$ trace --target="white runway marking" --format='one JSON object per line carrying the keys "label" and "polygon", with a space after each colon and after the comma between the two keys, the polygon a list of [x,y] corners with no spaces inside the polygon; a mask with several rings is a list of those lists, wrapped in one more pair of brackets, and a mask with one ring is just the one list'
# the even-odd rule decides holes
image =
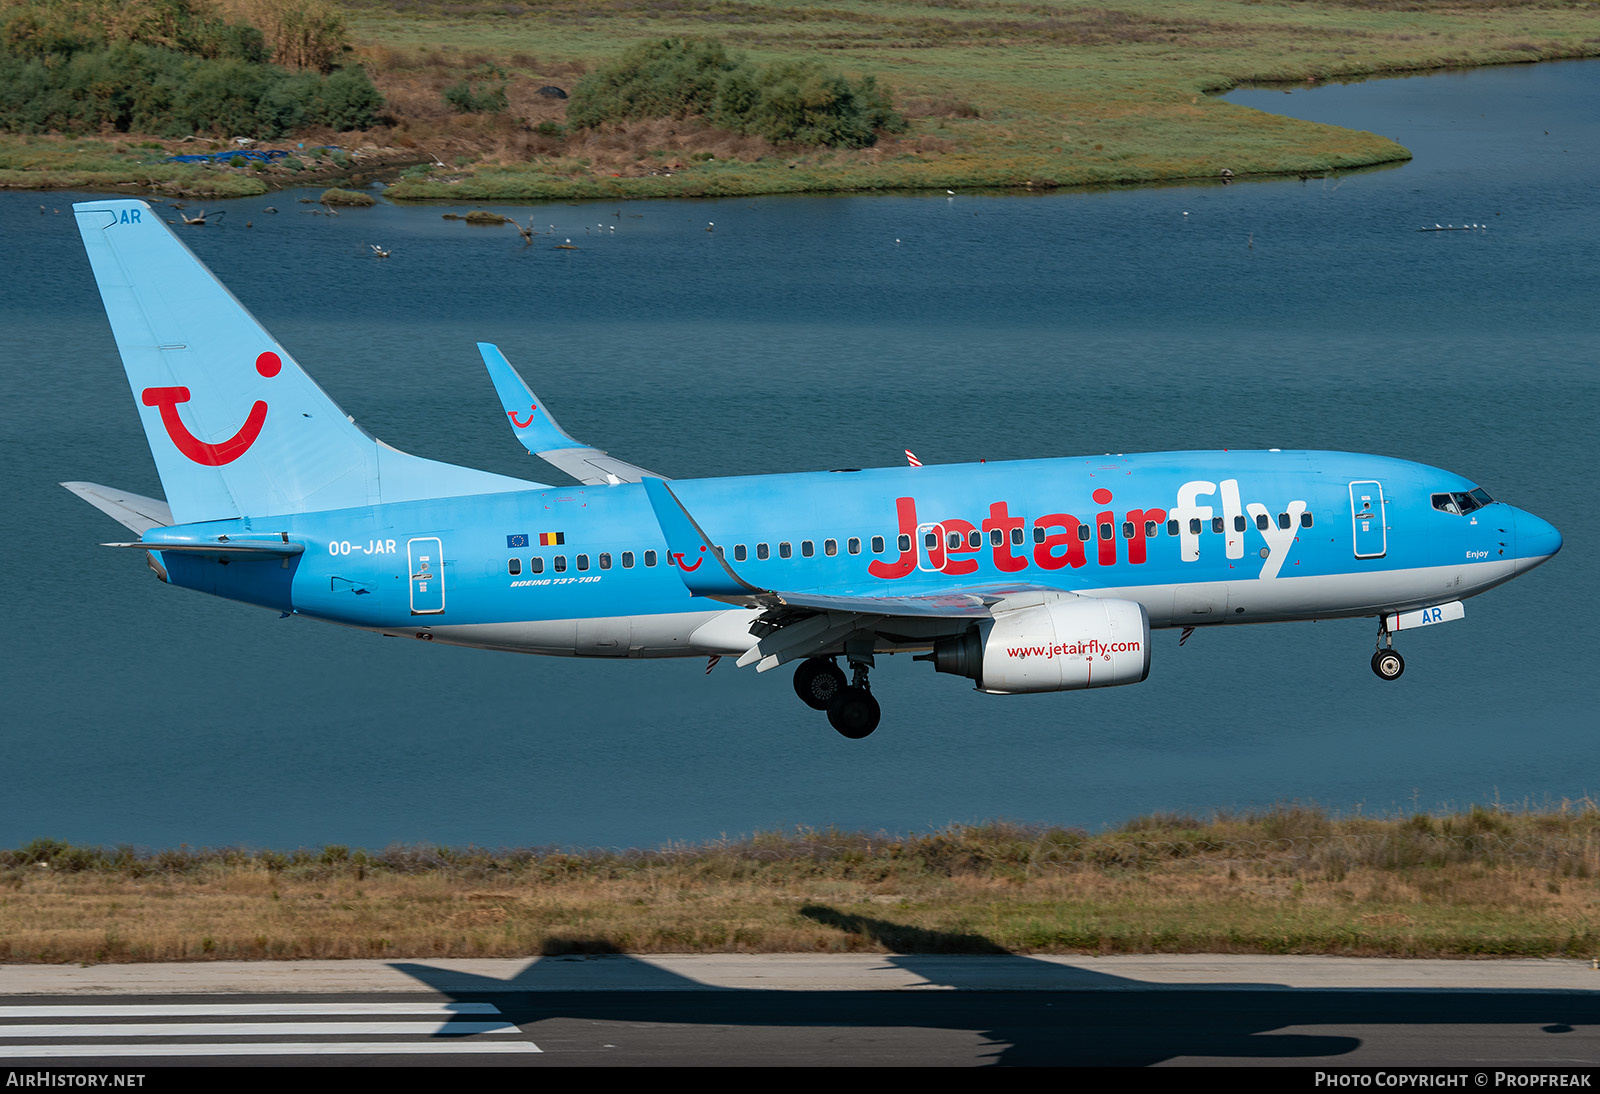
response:
{"label": "white runway marking", "polygon": [[528,1041],[501,1040],[497,1041],[384,1042],[221,1043],[156,1045],[148,1044],[7,1046],[0,1049],[0,1059],[31,1058],[73,1058],[181,1056],[298,1055],[402,1055],[540,1053],[538,1046]]}
{"label": "white runway marking", "polygon": [[517,1027],[505,1022],[426,1022],[287,1022],[211,1023],[92,1023],[0,1025],[0,1038],[137,1037],[236,1037],[258,1036],[379,1035],[439,1036],[518,1033]]}
{"label": "white runway marking", "polygon": [[[0,1021],[0,1060],[182,1056],[401,1055],[540,1053],[539,1049],[491,1003],[422,1002],[0,1005],[0,1019],[54,1019],[58,1021]],[[205,1018],[263,1018],[259,1021],[209,1022],[179,1021],[118,1021],[114,1019],[177,1019]],[[317,1017],[381,1020],[305,1021]],[[247,1040],[243,1038],[320,1038],[315,1040]],[[109,1021],[63,1021],[59,1019],[113,1019]],[[421,1020],[396,1020],[390,1016],[411,1016]],[[171,1039],[170,1043],[150,1043],[152,1038]]]}
{"label": "white runway marking", "polygon": [[484,1003],[422,1001],[414,1002],[329,1003],[325,1002],[291,1003],[150,1004],[40,1005],[0,1005],[0,1019],[43,1017],[75,1018],[98,1017],[193,1017],[206,1016],[233,1017],[281,1015],[286,1016],[369,1016],[397,1014],[449,1016],[454,1015],[497,1015],[501,1013],[494,1004]]}

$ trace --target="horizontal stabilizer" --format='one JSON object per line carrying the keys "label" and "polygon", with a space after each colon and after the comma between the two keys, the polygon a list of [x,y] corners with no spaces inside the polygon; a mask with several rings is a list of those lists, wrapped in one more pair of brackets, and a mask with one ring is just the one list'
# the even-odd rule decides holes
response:
{"label": "horizontal stabilizer", "polygon": [[171,510],[166,501],[147,497],[88,482],[65,482],[60,484],[137,534],[142,535],[151,528],[171,526],[174,522]]}
{"label": "horizontal stabilizer", "polygon": [[136,542],[106,543],[106,547],[139,549],[150,551],[176,552],[226,560],[271,559],[287,559],[304,553],[304,545],[290,540],[287,533],[252,533],[211,536],[198,536],[190,532],[160,529]]}
{"label": "horizontal stabilizer", "polygon": [[575,440],[563,430],[498,348],[492,344],[479,342],[478,347],[517,438],[531,453],[586,485],[613,485],[639,482],[646,478],[662,479],[666,477],[612,457],[604,451]]}

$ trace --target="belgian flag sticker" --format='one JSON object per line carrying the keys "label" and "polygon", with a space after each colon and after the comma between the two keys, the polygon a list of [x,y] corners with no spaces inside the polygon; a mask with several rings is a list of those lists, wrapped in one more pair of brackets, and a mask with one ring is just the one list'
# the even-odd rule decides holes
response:
{"label": "belgian flag sticker", "polygon": [[539,546],[559,546],[564,545],[564,532],[544,532],[539,534]]}

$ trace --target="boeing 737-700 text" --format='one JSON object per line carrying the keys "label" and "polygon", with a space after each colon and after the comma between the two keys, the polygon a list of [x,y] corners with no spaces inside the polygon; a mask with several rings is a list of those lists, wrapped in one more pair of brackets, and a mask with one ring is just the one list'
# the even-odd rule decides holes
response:
{"label": "boeing 737-700 text", "polygon": [[1464,601],[1544,562],[1561,548],[1559,531],[1446,470],[1378,456],[1315,451],[1179,452],[671,481],[568,437],[495,346],[478,345],[513,432],[529,451],[579,482],[558,487],[414,457],[381,443],[351,421],[142,201],[108,200],[75,205],[76,217],[167,498],[164,502],[81,481],[63,484],[125,525],[161,580],[248,603],[392,635],[498,650],[587,657],[730,657],[763,671],[797,660],[796,692],[848,738],[869,735],[880,719],[867,679],[877,654],[909,651],[993,694],[1060,691],[1143,682],[1151,665],[1150,628],[1367,616],[1379,620],[1373,671],[1392,681],[1405,667],[1392,642],[1396,631],[1461,618]]}

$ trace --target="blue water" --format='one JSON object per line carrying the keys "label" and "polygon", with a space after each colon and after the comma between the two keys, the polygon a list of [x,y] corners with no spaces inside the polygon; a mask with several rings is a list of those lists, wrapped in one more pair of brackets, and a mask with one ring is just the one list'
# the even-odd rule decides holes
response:
{"label": "blue water", "polygon": [[[54,484],[80,478],[156,495],[161,492],[67,206],[85,195],[0,193],[7,275],[0,284],[0,452],[10,614],[0,653],[0,845],[39,837],[143,845],[649,845],[800,824],[903,831],[991,817],[1098,827],[1153,810],[1208,810],[1310,800],[1341,811],[1543,802],[1600,793],[1596,769],[1596,444],[1600,222],[1600,62],[1575,62],[1311,89],[1236,92],[1235,102],[1388,134],[1417,153],[1409,165],[1335,179],[1021,196],[867,196],[495,207],[558,232],[524,248],[514,232],[441,219],[448,207],[389,206],[314,217],[293,192],[206,206],[227,214],[182,236],[354,417],[386,441],[420,454],[533,478],[545,473],[513,440],[472,343],[498,341],[571,433],[673,477],[894,464],[907,447],[929,462],[1191,447],[1334,447],[1445,465],[1560,526],[1568,546],[1554,562],[1468,605],[1467,620],[1406,637],[1407,675],[1386,685],[1369,672],[1370,620],[1202,631],[1180,650],[1176,632],[1159,632],[1149,682],[1108,692],[996,698],[896,657],[873,675],[886,720],[870,740],[846,742],[794,698],[786,671],[703,670],[703,661],[619,663],[530,658],[391,641],[164,587],[136,555],[97,548],[123,529]],[[1433,223],[1487,223],[1475,233],[1417,233]]]}

